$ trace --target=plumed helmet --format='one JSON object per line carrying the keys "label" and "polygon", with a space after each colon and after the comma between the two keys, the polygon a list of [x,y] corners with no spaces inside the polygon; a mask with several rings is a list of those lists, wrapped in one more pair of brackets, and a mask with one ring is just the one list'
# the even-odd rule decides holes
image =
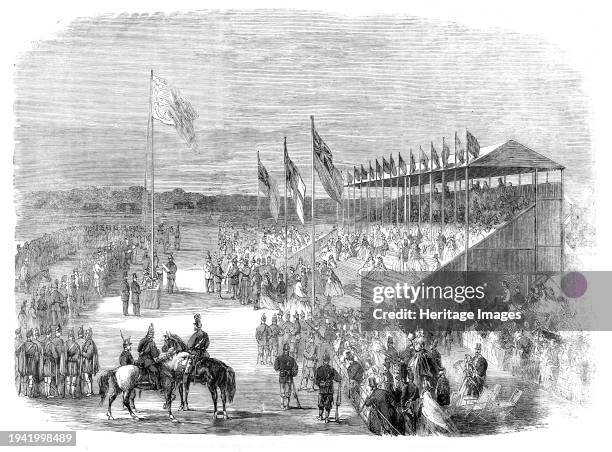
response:
{"label": "plumed helmet", "polygon": [[68,331],[68,338],[70,338],[74,339],[75,337],[75,335],[74,328],[70,328]]}
{"label": "plumed helmet", "polygon": [[126,338],[124,338],[123,341],[123,346],[124,348],[128,346],[132,345],[130,337]]}
{"label": "plumed helmet", "polygon": [[288,343],[285,343],[283,346],[283,351],[289,351],[290,349],[290,347]]}
{"label": "plumed helmet", "polygon": [[265,314],[265,312],[261,317],[261,321],[264,322],[268,319],[267,318]]}
{"label": "plumed helmet", "polygon": [[153,323],[151,323],[148,329],[147,334],[147,335],[151,335],[151,337],[154,333],[154,327]]}
{"label": "plumed helmet", "polygon": [[198,313],[197,312],[194,316],[194,325],[199,328],[200,327],[202,326],[201,319],[201,315]]}
{"label": "plumed helmet", "polygon": [[83,326],[80,326],[78,329],[78,330],[77,334],[79,338],[83,338],[84,336],[84,330]]}

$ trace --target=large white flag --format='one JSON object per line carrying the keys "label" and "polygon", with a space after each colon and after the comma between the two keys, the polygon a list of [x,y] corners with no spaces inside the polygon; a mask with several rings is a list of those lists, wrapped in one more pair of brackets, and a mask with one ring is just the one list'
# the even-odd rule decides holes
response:
{"label": "large white flag", "polygon": [[297,214],[302,224],[304,224],[304,202],[306,190],[305,184],[296,166],[289,157],[285,140],[284,149],[286,172],[286,182],[288,190],[288,195],[293,197],[295,204]]}
{"label": "large white flag", "polygon": [[153,75],[152,86],[152,117],[167,125],[171,125],[175,127],[178,133],[183,139],[193,150],[197,150],[198,146],[193,125],[193,121],[198,118],[198,114],[192,106],[189,101],[182,97],[179,91],[171,86],[163,79]]}

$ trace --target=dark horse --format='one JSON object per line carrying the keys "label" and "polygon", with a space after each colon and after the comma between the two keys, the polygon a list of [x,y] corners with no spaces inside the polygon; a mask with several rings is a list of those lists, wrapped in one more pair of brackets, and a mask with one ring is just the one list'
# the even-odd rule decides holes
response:
{"label": "dark horse", "polygon": [[[235,373],[233,369],[221,361],[213,358],[205,358],[200,360],[193,365],[189,375],[184,375],[184,366],[182,374],[181,382],[176,381],[176,385],[178,386],[181,399],[180,410],[189,411],[188,400],[189,388],[192,380],[195,382],[199,382],[207,386],[210,392],[214,406],[213,419],[217,418],[217,411],[218,391],[220,392],[223,408],[222,413],[224,419],[229,419],[226,410],[226,402],[232,403],[236,390]],[[165,341],[162,351],[173,349],[182,355],[186,352],[187,347],[180,337],[172,334],[166,334]],[[177,378],[182,372],[176,372]],[[186,361],[182,364],[186,366]]]}

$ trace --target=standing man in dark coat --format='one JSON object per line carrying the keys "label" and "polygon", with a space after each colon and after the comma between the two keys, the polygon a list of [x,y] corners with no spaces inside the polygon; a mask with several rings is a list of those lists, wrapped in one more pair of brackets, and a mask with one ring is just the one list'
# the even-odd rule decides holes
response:
{"label": "standing man in dark coat", "polygon": [[445,370],[443,367],[439,372],[438,378],[435,389],[435,394],[437,403],[441,406],[448,406],[450,403],[450,394],[451,396],[450,386],[449,382],[445,374]]}
{"label": "standing man in dark coat", "polygon": [[177,267],[174,261],[172,254],[170,254],[168,258],[168,262],[166,266],[167,270],[167,293],[171,294],[174,293],[175,280],[176,280]]}
{"label": "standing man in dark coat", "polygon": [[85,334],[85,341],[81,349],[81,357],[82,355],[81,368],[82,374],[86,384],[85,395],[88,397],[93,395],[93,378],[98,372],[100,367],[99,366],[98,352],[97,347],[93,339],[93,330],[89,327]]}
{"label": "standing man in dark coat", "polygon": [[123,315],[128,316],[129,314],[128,309],[129,305],[130,293],[130,285],[128,281],[128,274],[126,270],[123,274],[123,278],[120,285],[120,294],[123,307]]}
{"label": "standing man in dark coat", "polygon": [[[324,420],[327,424],[329,421],[329,416],[333,402],[334,390],[334,381],[340,383],[341,379],[337,371],[329,365],[330,359],[329,353],[323,356],[323,364],[317,368],[315,375],[315,383],[319,389],[318,410],[319,408],[319,420]],[[323,413],[325,410],[325,417],[323,417]]]}
{"label": "standing man in dark coat", "polygon": [[39,378],[40,372],[39,373],[40,355],[42,351],[39,346],[33,339],[33,332],[31,329],[27,331],[26,337],[26,341],[18,347],[17,351],[18,373],[20,380],[20,386],[24,378],[26,383],[25,395],[28,397],[33,397],[35,393],[35,385]]}
{"label": "standing man in dark coat", "polygon": [[77,397],[77,386],[79,377],[81,373],[80,365],[81,363],[81,349],[75,338],[74,328],[71,328],[68,333],[68,339],[65,344],[66,356],[66,386],[72,398]]}
{"label": "standing man in dark coat", "polygon": [[370,407],[368,422],[368,427],[371,432],[378,435],[386,434],[395,436],[401,434],[403,429],[399,424],[398,419],[398,414],[394,405],[394,399],[393,394],[383,389],[379,389],[375,378],[369,378],[369,384],[372,391],[364,402],[363,407]]}
{"label": "standing man in dark coat", "polygon": [[140,299],[141,289],[137,279],[137,274],[133,272],[133,280],[131,284],[131,297],[133,308],[133,314],[136,316],[140,316]]}
{"label": "standing man in dark coat", "polygon": [[281,400],[281,405],[282,409],[289,409],[290,401],[292,393],[295,394],[296,400],[298,403],[298,408],[300,405],[295,392],[293,378],[298,374],[298,366],[296,360],[290,356],[290,346],[288,342],[283,345],[283,354],[277,357],[274,363],[274,369],[279,372],[279,380]]}
{"label": "standing man in dark coat", "polygon": [[404,379],[402,391],[400,398],[400,406],[404,413],[406,434],[415,434],[416,432],[418,417],[420,416],[421,408],[420,390],[414,383],[414,374],[411,368],[406,368],[406,373],[401,377]]}
{"label": "standing man in dark coat", "polygon": [[346,359],[349,363],[347,368],[347,372],[349,379],[349,397],[354,400],[359,400],[359,396],[361,391],[361,385],[363,381],[364,375],[364,371],[363,367],[359,362],[355,360],[353,353],[351,351],[347,351],[346,355]]}
{"label": "standing man in dark coat", "polygon": [[55,336],[52,341],[57,351],[59,356],[56,357],[56,376],[55,374],[56,387],[58,392],[58,396],[65,397],[65,388],[64,379],[66,375],[66,351],[63,339],[61,337],[62,330],[61,325],[57,325],[55,329]]}

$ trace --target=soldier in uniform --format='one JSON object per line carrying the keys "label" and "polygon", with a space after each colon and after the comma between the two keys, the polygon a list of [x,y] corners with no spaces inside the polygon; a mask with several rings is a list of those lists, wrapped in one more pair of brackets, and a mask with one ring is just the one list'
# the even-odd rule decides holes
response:
{"label": "soldier in uniform", "polygon": [[59,291],[59,282],[56,278],[53,288],[49,293],[50,297],[51,305],[50,309],[51,313],[50,321],[51,325],[57,325],[61,324],[62,320],[62,313],[61,315],[62,307],[62,297]]}
{"label": "soldier in uniform", "polygon": [[167,269],[167,293],[171,294],[174,293],[175,280],[176,280],[177,267],[174,261],[172,254],[170,254],[168,258]]}
{"label": "soldier in uniform", "polygon": [[[318,353],[314,338],[314,333],[310,331],[303,353],[303,372],[300,384],[300,389],[314,390],[315,376],[314,368],[318,359]],[[308,386],[310,382],[310,388]]]}
{"label": "soldier in uniform", "polygon": [[261,323],[256,329],[255,335],[257,343],[258,348],[258,352],[256,364],[265,364],[267,356],[269,353],[269,348],[270,330],[266,322],[266,317],[265,312],[261,318]]}
{"label": "soldier in uniform", "polygon": [[[323,364],[317,368],[315,375],[315,382],[319,389],[318,410],[319,408],[319,420],[324,420],[327,424],[329,421],[329,416],[333,402],[334,390],[334,381],[340,383],[341,379],[337,371],[329,365],[330,359],[329,353],[323,356]],[[324,410],[326,415],[323,417]]]}
{"label": "soldier in uniform", "polygon": [[300,322],[300,316],[298,312],[294,316],[294,320],[292,329],[291,334],[292,332],[291,343],[292,354],[296,359],[298,358],[300,345],[301,340],[302,326]]}
{"label": "soldier in uniform", "polygon": [[420,393],[419,389],[414,382],[414,374],[411,368],[403,366],[406,370],[402,374],[403,386],[400,398],[400,406],[405,416],[405,421],[406,433],[412,434],[416,434],[417,422],[418,418],[420,415],[421,406]]}
{"label": "soldier in uniform", "polygon": [[189,377],[193,368],[197,366],[200,361],[209,357],[207,350],[210,343],[209,336],[202,328],[201,318],[200,314],[194,314],[194,332],[189,339],[187,344],[190,355],[185,368],[184,379],[185,383]]}
{"label": "soldier in uniform", "polygon": [[486,382],[486,376],[488,365],[488,361],[481,355],[481,344],[477,343],[475,350],[475,355],[471,358],[470,367],[473,369],[468,381],[468,395],[472,396],[479,397]]}
{"label": "soldier in uniform", "polygon": [[41,390],[42,374],[42,357],[44,345],[44,337],[41,341],[39,330],[39,328],[35,328],[33,331],[33,337],[32,341],[37,345],[39,353],[39,359],[37,365],[38,369],[34,384],[33,392],[35,396],[39,395]]}
{"label": "soldier in uniform", "polygon": [[[288,409],[290,404],[291,395],[295,392],[293,378],[298,374],[298,366],[296,360],[290,356],[290,347],[288,343],[283,345],[283,354],[276,358],[274,364],[274,369],[279,372],[279,380],[281,400],[281,405],[282,409]],[[296,398],[297,401],[297,394],[295,394]]]}
{"label": "soldier in uniform", "polygon": [[359,400],[359,396],[361,392],[361,385],[363,381],[364,377],[364,370],[362,366],[359,362],[354,359],[354,355],[351,351],[347,351],[346,358],[349,364],[347,368],[347,372],[349,380],[349,397],[355,400]]}
{"label": "soldier in uniform", "polygon": [[446,406],[450,404],[450,394],[451,396],[450,386],[449,382],[445,374],[445,370],[443,367],[439,372],[439,373],[435,389],[435,396],[437,403],[441,406]]}
{"label": "soldier in uniform", "polygon": [[148,372],[149,380],[154,389],[161,389],[161,385],[160,372],[157,365],[157,358],[159,357],[160,353],[154,341],[154,325],[151,323],[145,336],[139,343],[138,348],[139,356],[137,364]]}
{"label": "soldier in uniform", "polygon": [[86,332],[84,344],[81,348],[81,355],[82,359],[81,364],[82,368],[81,371],[86,384],[85,395],[89,398],[93,393],[93,376],[95,376],[99,370],[99,363],[97,347],[93,339],[93,332],[90,327]]}
{"label": "soldier in uniform", "polygon": [[130,292],[130,285],[128,281],[128,274],[126,270],[123,274],[123,278],[121,282],[120,289],[120,293],[121,299],[123,306],[123,315],[128,317],[129,313],[128,310],[129,306]]}
{"label": "soldier in uniform", "polygon": [[273,364],[276,359],[278,355],[279,345],[279,338],[281,331],[277,323],[277,317],[275,313],[272,316],[271,324],[269,328],[269,351],[267,363]]}
{"label": "soldier in uniform", "polygon": [[57,376],[57,363],[62,355],[61,350],[57,350],[56,345],[53,339],[53,328],[49,326],[46,332],[46,339],[44,346],[42,357],[42,372],[44,383],[44,393],[46,398],[51,398],[55,396],[52,392],[54,380]]}
{"label": "soldier in uniform", "polygon": [[57,325],[55,329],[55,336],[52,340],[59,355],[56,359],[56,372],[55,379],[58,396],[65,397],[65,388],[64,381],[66,374],[66,351],[65,347],[64,342],[61,337],[62,330],[61,325]]}
{"label": "soldier in uniform", "polygon": [[253,276],[251,279],[251,295],[254,305],[254,309],[258,309],[260,301],[261,295],[262,277],[258,267],[253,264],[252,271]]}
{"label": "soldier in uniform", "polygon": [[75,338],[74,328],[71,328],[68,333],[68,339],[65,344],[66,356],[66,379],[65,383],[72,398],[76,396],[77,383],[81,372],[80,368],[81,360],[81,348]]}
{"label": "soldier in uniform", "polygon": [[25,379],[25,395],[32,398],[35,394],[35,386],[37,383],[39,376],[39,369],[41,351],[38,344],[33,339],[33,332],[31,329],[26,332],[26,341],[18,346],[17,353],[18,372],[19,382],[19,388],[21,389],[23,380]]}
{"label": "soldier in uniform", "polygon": [[129,336],[127,339],[123,339],[123,350],[119,358],[119,366],[131,365],[135,365],[135,361],[131,353],[131,348],[132,344]]}
{"label": "soldier in uniform", "polygon": [[131,296],[133,308],[133,314],[136,316],[140,316],[140,299],[141,289],[137,279],[137,274],[133,272],[133,279],[131,285]]}
{"label": "soldier in uniform", "polygon": [[291,321],[291,314],[287,311],[284,317],[285,321],[281,324],[282,336],[281,340],[283,348],[285,344],[289,345],[291,350],[292,339],[292,335],[294,330],[294,325]]}

